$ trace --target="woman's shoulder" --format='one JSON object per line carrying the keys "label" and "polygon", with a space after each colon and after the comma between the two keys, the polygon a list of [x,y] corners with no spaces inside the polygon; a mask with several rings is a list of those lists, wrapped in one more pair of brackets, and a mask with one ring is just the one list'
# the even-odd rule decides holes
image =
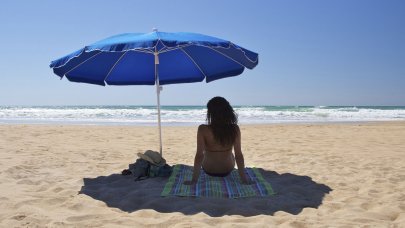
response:
{"label": "woman's shoulder", "polygon": [[198,129],[198,133],[203,135],[206,136],[210,130],[208,125],[204,124],[200,124],[202,125],[199,125]]}
{"label": "woman's shoulder", "polygon": [[205,124],[201,124],[200,126],[199,124],[198,130],[205,130],[209,128],[209,126]]}

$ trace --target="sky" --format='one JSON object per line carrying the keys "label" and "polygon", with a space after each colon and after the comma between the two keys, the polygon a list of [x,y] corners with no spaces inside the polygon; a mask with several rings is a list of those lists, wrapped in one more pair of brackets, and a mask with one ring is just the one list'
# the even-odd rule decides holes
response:
{"label": "sky", "polygon": [[61,81],[49,67],[49,62],[97,41],[116,34],[134,32],[149,33],[154,28],[166,32],[195,32],[228,40],[252,51],[259,53],[259,64],[252,70],[246,69],[242,75],[215,81],[164,86],[161,95],[161,105],[204,105],[212,96],[223,96],[235,105],[405,105],[405,1],[401,0],[279,0],[247,1],[225,0],[186,1],[174,0],[137,1],[133,0],[109,1],[55,1],[1,0],[0,8],[0,105],[156,105],[155,87],[151,86],[102,86],[70,82],[64,77]]}

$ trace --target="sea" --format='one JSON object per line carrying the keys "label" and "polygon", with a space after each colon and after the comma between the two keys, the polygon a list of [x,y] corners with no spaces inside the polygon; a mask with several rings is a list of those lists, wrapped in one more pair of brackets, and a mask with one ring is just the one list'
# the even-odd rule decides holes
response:
{"label": "sea", "polygon": [[[105,106],[0,106],[0,124],[68,124],[91,125],[126,125],[155,126],[157,122],[157,106]],[[328,123],[351,122],[388,121],[396,121],[405,120],[405,106],[234,106],[234,109],[238,116],[239,124],[266,124],[289,123]],[[206,122],[206,106],[161,106],[161,117],[162,125],[171,126],[177,126],[198,125]]]}

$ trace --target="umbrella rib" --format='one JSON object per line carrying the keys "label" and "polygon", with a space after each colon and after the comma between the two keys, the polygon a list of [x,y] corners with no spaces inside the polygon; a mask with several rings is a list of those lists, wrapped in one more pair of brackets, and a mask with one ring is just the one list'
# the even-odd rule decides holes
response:
{"label": "umbrella rib", "polygon": [[[224,56],[238,64],[242,66],[242,67],[246,67],[241,63],[225,54],[209,46],[201,45],[197,45],[203,47],[208,48]],[[192,59],[184,50],[183,48],[186,47],[193,45],[191,44],[185,44],[187,45],[175,47],[171,49],[165,49],[167,50],[160,52],[162,53],[179,49],[186,53],[191,59]],[[244,54],[247,59],[251,62],[255,62],[258,60],[254,61],[250,60],[246,55],[247,54]],[[241,51],[243,52],[242,49]],[[193,62],[195,63],[194,60]],[[198,66],[197,63],[196,65]],[[240,49],[239,47],[238,49]]]}
{"label": "umbrella rib", "polygon": [[205,46],[208,48],[226,57],[238,64],[242,66],[242,67],[246,67],[244,65],[234,59],[219,51],[215,49],[208,46]]}
{"label": "umbrella rib", "polygon": [[74,67],[65,73],[64,75],[66,75],[75,69],[83,64],[89,60],[93,58],[103,52],[100,52],[90,57]]}
{"label": "umbrella rib", "polygon": [[125,56],[127,52],[123,52],[123,53],[120,57],[114,64],[111,68],[108,73],[104,79],[104,83],[106,80],[109,76],[112,71],[118,63],[124,56],[124,54]]}
{"label": "umbrella rib", "polygon": [[246,52],[242,49],[244,48],[239,47],[233,43],[231,41],[229,47],[226,48],[227,47],[223,47],[219,46],[216,48],[229,49],[230,47],[231,46],[232,46],[242,52],[243,52],[243,53],[247,60],[248,60],[253,63],[256,63],[257,61],[257,57],[256,60],[253,60],[249,58],[246,54]]}
{"label": "umbrella rib", "polygon": [[60,68],[64,66],[69,62],[71,62],[69,61],[80,56],[84,51],[83,49],[80,53],[72,57],[71,57],[61,65],[59,66],[51,67],[54,68]]}
{"label": "umbrella rib", "polygon": [[184,49],[180,47],[179,49],[185,53],[190,59],[197,67],[204,76],[206,79],[207,77],[207,76],[200,67],[195,61]]}
{"label": "umbrella rib", "polygon": [[159,53],[163,50],[168,48],[161,40],[159,36],[158,35],[158,39],[156,43],[155,48],[158,46],[159,42],[164,46],[159,50],[156,51]]}
{"label": "umbrella rib", "polygon": [[181,45],[173,47],[169,47],[164,50],[159,52],[159,54],[167,52],[176,50],[187,47],[193,45],[191,44],[183,44],[185,45]]}

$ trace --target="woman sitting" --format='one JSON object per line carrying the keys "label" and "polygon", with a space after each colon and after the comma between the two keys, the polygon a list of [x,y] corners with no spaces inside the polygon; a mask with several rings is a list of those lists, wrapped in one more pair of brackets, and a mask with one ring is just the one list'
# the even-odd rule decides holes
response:
{"label": "woman sitting", "polygon": [[[247,178],[244,171],[244,158],[241,149],[241,135],[240,130],[237,124],[237,116],[233,109],[227,100],[221,97],[213,97],[207,104],[207,125],[200,125],[197,134],[197,148],[194,163],[194,167],[192,179],[191,181],[185,181],[184,184],[192,185],[197,183],[200,173],[201,166],[205,173],[211,176],[216,176],[223,177],[229,175],[235,167],[235,159],[242,184],[250,184],[250,182]],[[235,157],[232,152],[234,148]]]}

